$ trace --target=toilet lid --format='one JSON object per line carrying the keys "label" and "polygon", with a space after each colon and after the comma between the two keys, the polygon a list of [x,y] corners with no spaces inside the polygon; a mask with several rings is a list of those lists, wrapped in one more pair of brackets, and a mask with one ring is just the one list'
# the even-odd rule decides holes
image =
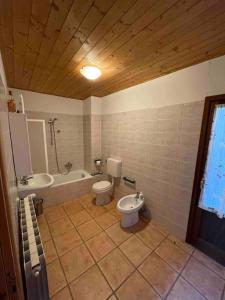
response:
{"label": "toilet lid", "polygon": [[98,190],[104,190],[110,188],[111,184],[109,181],[101,181],[94,183],[93,188],[93,189]]}

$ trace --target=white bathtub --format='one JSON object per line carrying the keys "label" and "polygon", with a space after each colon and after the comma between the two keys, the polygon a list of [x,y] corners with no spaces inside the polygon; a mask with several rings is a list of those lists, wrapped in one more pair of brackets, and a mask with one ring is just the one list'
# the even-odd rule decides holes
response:
{"label": "white bathtub", "polygon": [[71,171],[69,174],[65,175],[57,174],[53,176],[54,178],[54,182],[53,186],[58,186],[67,183],[75,182],[81,180],[82,180],[93,177],[86,171],[84,170],[73,170],[75,171]]}
{"label": "white bathtub", "polygon": [[91,192],[93,183],[102,179],[102,175],[95,176],[91,176],[87,171],[83,170],[75,170],[66,175],[57,174],[53,176],[54,178],[54,184],[50,188],[43,191],[38,192],[36,196],[43,198],[44,202],[43,203],[44,207],[47,207],[57,205],[67,201],[73,200],[83,195]]}

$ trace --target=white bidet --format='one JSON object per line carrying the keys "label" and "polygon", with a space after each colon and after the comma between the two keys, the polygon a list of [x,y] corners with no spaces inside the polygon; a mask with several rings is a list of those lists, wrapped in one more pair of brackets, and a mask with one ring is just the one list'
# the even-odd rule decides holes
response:
{"label": "white bidet", "polygon": [[138,193],[136,194],[128,195],[120,199],[117,204],[117,208],[122,214],[121,226],[125,228],[132,226],[137,223],[138,223],[139,219],[139,215],[138,213],[140,209],[144,204],[144,198],[142,193]]}

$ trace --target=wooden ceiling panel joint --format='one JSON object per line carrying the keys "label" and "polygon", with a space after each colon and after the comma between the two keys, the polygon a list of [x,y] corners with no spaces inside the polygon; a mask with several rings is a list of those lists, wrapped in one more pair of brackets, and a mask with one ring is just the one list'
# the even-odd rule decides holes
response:
{"label": "wooden ceiling panel joint", "polygon": [[[225,6],[225,1],[217,0],[90,0],[7,0],[0,2],[0,46],[8,84],[13,87],[78,99],[84,99],[92,95],[102,97],[109,94],[164,75],[181,69],[225,54],[225,36],[224,32]],[[102,71],[102,76],[94,81],[87,80],[80,73],[80,67],[91,64],[98,66]]]}

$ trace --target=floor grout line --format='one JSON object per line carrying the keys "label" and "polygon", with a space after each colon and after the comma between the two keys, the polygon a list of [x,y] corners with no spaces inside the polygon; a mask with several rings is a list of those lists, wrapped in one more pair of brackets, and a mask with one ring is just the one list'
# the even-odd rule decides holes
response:
{"label": "floor grout line", "polygon": [[[156,247],[152,248],[143,240],[138,236],[138,231],[130,231],[131,235],[129,236],[119,244],[115,243],[113,239],[108,235],[107,230],[116,224],[120,222],[119,217],[117,221],[106,228],[104,228],[95,220],[106,213],[110,213],[117,218],[111,211],[115,207],[108,209],[97,216],[93,216],[89,211],[87,207],[81,204],[81,200],[78,198],[78,202],[82,208],[91,218],[83,223],[76,226],[72,221],[70,216],[64,206],[65,202],[56,206],[55,208],[62,208],[65,215],[53,222],[49,222],[46,217],[45,213],[43,214],[46,225],[50,235],[49,241],[52,241],[56,254],[56,258],[47,264],[54,262],[57,258],[58,260],[66,282],[66,286],[54,293],[51,297],[56,295],[65,288],[68,287],[72,299],[74,299],[70,288],[70,284],[79,278],[84,274],[92,267],[96,266],[111,289],[112,291],[111,295],[106,299],[108,299],[113,295],[117,298],[116,293],[123,284],[137,271],[143,279],[156,293],[162,299],[167,299],[179,279],[181,278],[187,282],[196,291],[202,296],[206,299],[204,295],[184,277],[182,274],[184,270],[189,263],[193,256],[200,264],[204,266],[215,274],[225,282],[223,277],[219,275],[213,270],[196,258],[194,257],[195,247],[192,253],[190,253],[177,244],[168,238],[170,234],[165,235],[159,230],[155,227],[152,229],[164,236],[164,237],[159,243]],[[171,268],[175,271],[178,275],[176,279],[169,289],[166,295],[162,298],[157,291],[152,285],[143,275],[138,268],[154,253],[157,255]],[[106,277],[100,267],[99,264],[104,258],[112,253],[116,249],[120,250],[123,255],[134,268],[130,274],[125,278],[115,290],[112,288]],[[69,252],[82,245],[84,245],[93,260],[93,264],[75,278],[69,283],[61,263],[61,257],[65,255]],[[80,238],[82,243],[79,245],[75,246],[64,253],[60,257],[56,246],[55,241],[49,226],[54,223],[59,221],[64,218],[68,218],[73,227],[71,230],[74,229],[77,233]],[[187,260],[180,271],[178,272],[166,261],[156,252],[165,240],[168,240],[185,253],[189,256]],[[129,240],[133,236],[137,237],[151,252],[145,257],[141,263],[136,266],[131,260],[120,248],[122,244]],[[91,251],[87,245],[87,242],[94,238],[103,233],[103,231],[112,242],[115,246],[105,255],[101,259],[97,261],[94,257]],[[84,240],[77,228],[81,225],[93,220],[101,228],[101,232],[96,233],[88,239]],[[221,300],[225,292],[225,284],[221,296]],[[70,203],[76,203],[73,199]],[[75,213],[71,215],[75,215],[80,212]],[[147,225],[150,222],[146,222]],[[144,228],[140,228],[141,231]],[[59,235],[63,235],[63,233]]]}
{"label": "floor grout line", "polygon": [[55,248],[57,257],[55,260],[57,260],[58,259],[60,266],[64,276],[66,282],[66,286],[61,289],[51,296],[50,298],[52,298],[52,296],[56,295],[65,288],[68,287],[68,289],[72,299],[73,299],[73,297],[70,289],[69,286],[66,275],[64,271],[63,267],[61,263],[60,257],[59,257],[55,243],[51,232],[49,228],[49,230],[50,234],[52,238],[51,239]]}
{"label": "floor grout line", "polygon": [[190,255],[187,261],[182,268],[180,272],[178,272],[177,271],[178,275],[175,281],[174,282],[171,286],[166,296],[165,297],[166,300],[167,298],[170,294],[173,288],[177,282],[179,278],[180,278],[183,271],[186,266],[190,260],[191,259],[191,255]]}
{"label": "floor grout line", "polygon": [[[103,277],[106,281],[112,291],[111,295],[107,298],[109,298],[113,295],[114,291],[108,281],[104,274],[100,268],[97,261],[95,259],[90,250],[86,244],[87,241],[90,240],[95,237],[99,234],[100,234],[106,230],[103,230],[99,233],[93,236],[89,239],[85,241],[78,230],[76,229],[87,250],[92,258],[94,262],[94,264],[88,268],[88,269],[81,273],[78,277],[71,281],[69,285],[69,290],[70,288],[70,284],[81,276],[91,268],[91,267],[96,266],[101,273]],[[110,252],[106,254],[103,258],[113,251],[113,250],[117,248],[115,246]],[[94,217],[89,214],[90,215],[92,219],[89,221],[93,220],[97,223],[94,219]],[[88,212],[86,208],[82,208],[87,212],[88,214]],[[88,222],[88,221],[84,223],[84,224]],[[73,223],[74,227],[77,227],[74,225]]]}

